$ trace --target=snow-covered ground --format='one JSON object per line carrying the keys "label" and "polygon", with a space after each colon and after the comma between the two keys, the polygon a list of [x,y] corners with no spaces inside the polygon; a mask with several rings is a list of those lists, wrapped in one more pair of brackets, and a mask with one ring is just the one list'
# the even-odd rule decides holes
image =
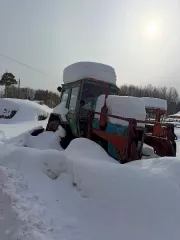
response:
{"label": "snow-covered ground", "polygon": [[48,120],[44,120],[46,121],[39,121],[41,122],[35,121],[24,122],[12,124],[0,124],[0,140],[2,141],[6,141],[4,140],[9,139],[23,133],[28,130],[36,127],[43,126],[45,127],[47,123]]}
{"label": "snow-covered ground", "polygon": [[[0,124],[1,141],[0,148],[0,240],[104,240],[133,240],[161,240],[178,239],[180,235],[180,151],[180,140],[178,140],[178,158],[162,158],[138,161],[123,165],[119,164],[107,155],[103,149],[90,140],[84,139],[75,139],[64,152],[59,146],[60,136],[64,134],[61,128],[54,134],[45,132],[37,137],[30,136],[29,131],[33,128],[40,125],[46,125],[47,121],[25,121],[20,123]],[[180,129],[176,129],[176,134],[180,137]],[[21,147],[25,145],[29,147]]]}

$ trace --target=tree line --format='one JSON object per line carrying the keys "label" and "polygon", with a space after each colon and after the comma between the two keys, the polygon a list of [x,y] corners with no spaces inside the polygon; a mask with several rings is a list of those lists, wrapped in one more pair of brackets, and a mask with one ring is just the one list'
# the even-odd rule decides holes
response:
{"label": "tree line", "polygon": [[51,108],[54,108],[58,103],[59,105],[60,95],[55,92],[47,90],[38,89],[26,88],[19,88],[15,86],[11,86],[6,90],[6,94],[4,90],[4,92],[1,97],[13,98],[26,99],[34,101],[38,101],[41,103],[45,104]]}
{"label": "tree line", "polygon": [[[2,75],[0,82],[0,86],[1,85],[5,87],[5,89],[1,97],[16,98],[26,99],[40,101],[52,108],[58,104],[59,102],[59,95],[58,93],[47,90],[37,89],[37,90],[30,88],[21,88],[17,87],[18,82],[17,81],[12,73],[7,72]],[[150,97],[159,98],[167,100],[168,106],[168,114],[173,114],[179,111],[180,111],[180,97],[178,92],[176,88],[172,87],[168,88],[166,86],[162,87],[156,87],[149,84],[149,85],[145,86],[125,85],[120,86],[119,89],[119,95],[131,96],[142,97]]]}
{"label": "tree line", "polygon": [[1,92],[1,97],[12,98],[28,99],[30,100],[39,101],[42,103],[43,103],[52,108],[56,106],[59,102],[59,94],[56,93],[48,90],[36,89],[37,90],[30,88],[19,88],[21,87],[16,85],[18,85],[18,81],[16,80],[14,75],[11,73],[7,72],[3,74],[0,81],[0,85],[5,87],[3,92]]}

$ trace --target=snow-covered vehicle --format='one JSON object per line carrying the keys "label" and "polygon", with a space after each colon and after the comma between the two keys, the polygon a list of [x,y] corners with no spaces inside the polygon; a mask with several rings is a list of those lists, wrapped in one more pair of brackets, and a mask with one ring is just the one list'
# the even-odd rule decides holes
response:
{"label": "snow-covered vehicle", "polygon": [[[116,159],[121,163],[125,163],[131,161],[140,159],[142,156],[142,151],[143,143],[152,137],[156,140],[165,142],[169,149],[174,149],[172,142],[167,136],[163,138],[159,136],[147,136],[146,131],[146,124],[147,126],[146,116],[145,101],[141,98],[125,96],[118,96],[119,89],[116,85],[116,77],[115,70],[110,66],[98,63],[88,62],[80,62],[71,65],[64,69],[63,76],[64,83],[61,90],[60,103],[53,111],[50,116],[46,129],[48,131],[56,131],[60,125],[62,127],[66,130],[66,135],[61,138],[60,144],[65,149],[74,138],[82,137],[90,139],[101,145],[107,152],[111,156]],[[164,151],[158,149],[159,156],[175,156],[174,151]],[[41,129],[33,131],[32,135],[36,135],[44,130]],[[156,145],[153,146],[156,152]]]}
{"label": "snow-covered vehicle", "polygon": [[145,102],[146,114],[146,128],[145,143],[153,147],[156,154],[162,156],[176,156],[176,144],[175,140],[177,140],[177,138],[174,132],[174,124],[168,123],[165,120],[165,119],[167,115],[167,101],[163,99],[157,98],[144,97],[142,98]]}

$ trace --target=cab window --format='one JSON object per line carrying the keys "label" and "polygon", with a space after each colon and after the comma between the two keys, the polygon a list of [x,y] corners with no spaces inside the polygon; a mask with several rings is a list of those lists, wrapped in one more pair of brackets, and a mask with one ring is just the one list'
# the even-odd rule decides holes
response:
{"label": "cab window", "polygon": [[62,102],[66,102],[64,103],[67,104],[68,97],[69,89],[65,89],[62,94],[61,100],[61,104]]}
{"label": "cab window", "polygon": [[74,111],[75,111],[77,101],[79,92],[79,86],[77,87],[73,87],[71,91],[71,96],[69,106],[69,110]]}
{"label": "cab window", "polygon": [[[100,95],[104,95],[106,90],[104,86],[100,84],[96,84],[89,82],[85,82],[83,86],[82,97],[82,101],[83,99],[85,103],[83,107],[84,108],[87,110],[95,110],[96,103],[97,99]],[[117,88],[113,88],[109,87],[109,93],[110,95],[115,94],[117,94]]]}

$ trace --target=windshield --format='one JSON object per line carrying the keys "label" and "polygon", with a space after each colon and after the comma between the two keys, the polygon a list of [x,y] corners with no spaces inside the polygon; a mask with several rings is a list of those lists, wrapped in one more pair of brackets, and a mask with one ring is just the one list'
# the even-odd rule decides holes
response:
{"label": "windshield", "polygon": [[[156,120],[157,116],[157,109],[147,109],[146,107],[146,120],[154,120],[152,121]],[[164,118],[165,116],[166,115],[162,114],[161,113],[160,122],[164,122]]]}
{"label": "windshield", "polygon": [[[89,83],[84,83],[83,88],[82,94],[82,98],[80,99],[83,99],[85,103],[83,107],[84,108],[90,110],[95,110],[95,107],[97,99],[99,96],[105,94],[106,89],[102,86],[104,85],[100,85],[93,83],[91,83],[87,82]],[[116,86],[109,86],[109,95],[116,95],[118,94],[118,90]]]}

